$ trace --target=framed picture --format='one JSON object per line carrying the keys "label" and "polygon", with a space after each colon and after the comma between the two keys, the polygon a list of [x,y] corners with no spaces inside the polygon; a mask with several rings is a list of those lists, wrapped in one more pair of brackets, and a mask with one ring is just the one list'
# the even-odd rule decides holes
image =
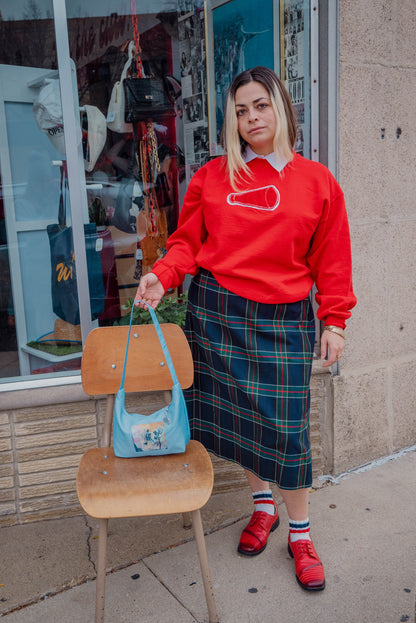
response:
{"label": "framed picture", "polygon": [[224,117],[225,103],[228,88],[236,75],[245,70],[258,65],[264,65],[280,73],[280,46],[273,43],[279,41],[279,28],[280,6],[278,1],[262,0],[260,10],[258,4],[248,0],[205,0],[206,29],[207,33],[206,39],[208,47],[207,54],[209,143],[210,155],[221,155],[220,135]]}
{"label": "framed picture", "polygon": [[186,186],[198,168],[207,162],[209,158],[207,96],[206,56],[205,43],[205,15],[203,9],[203,0],[193,0],[194,10],[181,16],[178,22],[178,50],[180,61],[183,130],[185,165]]}
{"label": "framed picture", "polygon": [[281,71],[280,76],[288,91],[296,110],[298,123],[298,136],[293,150],[310,159],[311,125],[311,117],[310,54],[310,42],[309,38],[310,24],[310,11],[309,0],[280,0],[280,18],[281,31],[280,35],[281,61]]}

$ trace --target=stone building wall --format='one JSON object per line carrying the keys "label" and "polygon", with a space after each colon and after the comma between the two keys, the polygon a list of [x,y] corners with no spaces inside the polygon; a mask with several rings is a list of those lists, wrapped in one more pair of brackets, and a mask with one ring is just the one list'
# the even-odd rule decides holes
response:
{"label": "stone building wall", "polygon": [[334,378],[334,471],[339,472],[416,443],[416,332],[414,328],[416,304],[416,133],[415,112],[416,90],[416,3],[412,0],[367,0],[341,0],[339,4],[339,180],[345,194],[351,229],[354,273],[354,288],[359,301],[347,328],[348,339],[341,367],[341,376]]}

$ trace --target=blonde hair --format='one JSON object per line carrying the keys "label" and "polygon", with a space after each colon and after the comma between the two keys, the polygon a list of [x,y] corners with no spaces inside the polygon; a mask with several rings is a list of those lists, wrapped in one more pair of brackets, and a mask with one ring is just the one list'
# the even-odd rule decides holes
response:
{"label": "blonde hair", "polygon": [[243,153],[247,144],[240,135],[238,129],[238,122],[235,107],[235,97],[237,89],[252,81],[258,82],[265,87],[270,97],[272,107],[276,117],[276,132],[274,137],[273,148],[276,156],[289,161],[293,160],[293,147],[296,141],[297,129],[296,113],[287,90],[275,72],[266,67],[259,66],[240,73],[233,81],[227,93],[224,121],[221,134],[221,143],[226,155],[228,173],[232,187],[237,188],[238,182],[242,182],[245,177],[250,177],[250,171],[243,158]]}

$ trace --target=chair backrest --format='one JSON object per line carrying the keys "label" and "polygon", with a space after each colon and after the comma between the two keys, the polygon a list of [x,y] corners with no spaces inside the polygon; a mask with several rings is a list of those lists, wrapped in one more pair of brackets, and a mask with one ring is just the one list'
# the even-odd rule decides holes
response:
{"label": "chair backrest", "polygon": [[[83,389],[88,395],[116,394],[120,386],[128,333],[128,326],[94,328],[88,336],[83,351],[81,367],[81,374]],[[131,332],[125,381],[125,392],[134,392],[171,390],[172,380],[154,325],[133,325]],[[168,323],[160,325],[182,389],[189,387],[193,381],[193,362],[191,352],[183,330],[177,325]]]}

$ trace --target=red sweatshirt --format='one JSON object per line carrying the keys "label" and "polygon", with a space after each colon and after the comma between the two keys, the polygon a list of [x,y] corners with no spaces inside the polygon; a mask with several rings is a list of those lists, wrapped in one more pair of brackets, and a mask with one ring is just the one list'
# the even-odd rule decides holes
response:
{"label": "red sweatshirt", "polygon": [[253,175],[237,192],[231,187],[222,157],[210,161],[195,173],[187,190],[176,231],[169,237],[166,257],[158,261],[152,269],[166,289],[178,286],[187,274],[196,275],[200,266],[210,271],[221,286],[242,297],[264,303],[290,303],[306,298],[315,282],[317,289],[318,317],[327,324],[332,324],[345,328],[345,320],[350,317],[350,309],[357,303],[352,288],[350,238],[343,194],[336,180],[324,165],[306,159],[296,154],[292,162],[286,165],[281,175],[264,159],[256,158],[247,164]]}

